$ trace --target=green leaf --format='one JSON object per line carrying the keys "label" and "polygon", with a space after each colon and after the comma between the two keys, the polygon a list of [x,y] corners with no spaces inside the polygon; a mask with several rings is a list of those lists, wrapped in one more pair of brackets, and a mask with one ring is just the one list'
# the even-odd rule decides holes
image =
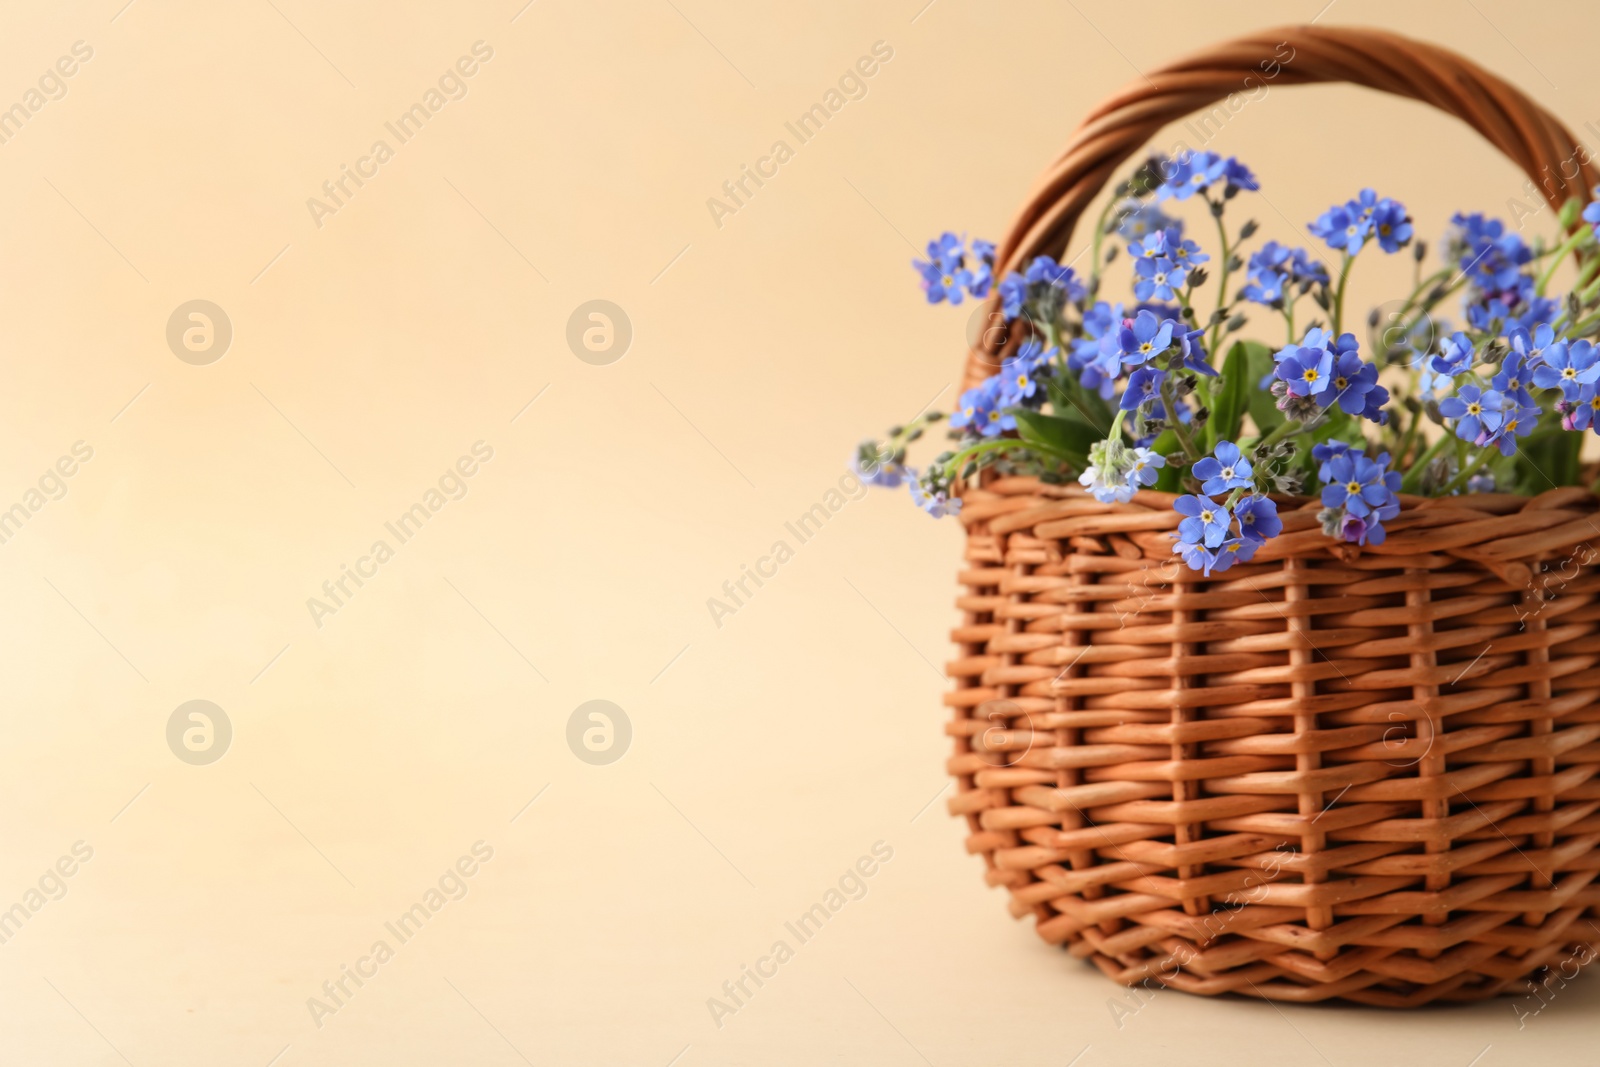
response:
{"label": "green leaf", "polygon": [[1064,375],[1057,373],[1045,378],[1047,395],[1054,410],[1058,412],[1073,410],[1073,403],[1066,384],[1067,379]]}
{"label": "green leaf", "polygon": [[1275,404],[1275,399],[1269,390],[1257,388],[1257,384],[1275,368],[1271,348],[1254,342],[1241,342],[1247,353],[1246,391],[1248,411],[1258,433],[1263,436],[1283,422],[1285,417]]}
{"label": "green leaf", "polygon": [[1076,376],[1058,373],[1045,378],[1048,398],[1054,414],[1071,419],[1079,419],[1100,425],[1108,425],[1113,417],[1110,407],[1096,392],[1086,389],[1077,381]]}
{"label": "green leaf", "polygon": [[1222,381],[1211,408],[1211,415],[1206,427],[1206,439],[1209,452],[1220,440],[1238,441],[1243,418],[1248,408],[1252,386],[1248,343],[1240,341],[1232,346],[1222,368]]}
{"label": "green leaf", "polygon": [[1088,467],[1088,450],[1103,437],[1101,433],[1083,421],[1026,410],[1015,410],[1015,415],[1020,438],[1032,448],[1066,460],[1081,472]]}
{"label": "green leaf", "polygon": [[1520,444],[1515,456],[1519,475],[1517,484],[1531,494],[1553,486],[1578,484],[1581,476],[1581,463],[1579,453],[1583,440],[1583,434],[1561,431],[1559,416],[1547,413],[1535,435]]}

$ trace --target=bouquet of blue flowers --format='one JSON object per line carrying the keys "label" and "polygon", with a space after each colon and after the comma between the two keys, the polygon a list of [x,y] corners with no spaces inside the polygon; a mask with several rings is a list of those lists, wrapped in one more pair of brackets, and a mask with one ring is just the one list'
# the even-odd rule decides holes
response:
{"label": "bouquet of blue flowers", "polygon": [[[1558,214],[1558,238],[1530,243],[1501,221],[1470,213],[1452,217],[1437,270],[1426,271],[1427,251],[1404,204],[1366,189],[1306,225],[1325,248],[1289,247],[1271,239],[1250,250],[1257,223],[1230,224],[1228,209],[1260,188],[1256,175],[1236,159],[1196,152],[1150,159],[1120,185],[1098,217],[1086,272],[1043,255],[997,279],[995,245],[945,232],[914,264],[929,304],[988,301],[1004,337],[995,374],[963,394],[954,413],[929,412],[859,447],[852,463],[864,481],[883,486],[908,485],[915,503],[936,517],[960,512],[962,489],[988,473],[1030,475],[1050,484],[1075,480],[1101,503],[1126,503],[1141,489],[1165,492],[1180,517],[1172,548],[1191,569],[1209,575],[1246,560],[1283,529],[1277,508],[1316,491],[1325,535],[1354,545],[1381,544],[1405,497],[1490,491],[1530,494],[1585,482],[1579,455],[1587,430],[1600,430],[1600,245],[1600,204],[1570,200]],[[1411,293],[1366,315],[1364,337],[1347,330],[1346,285],[1359,257],[1404,253],[1413,260]],[[954,445],[919,469],[907,465],[909,446],[943,421]],[[1108,294],[1105,273],[1124,249],[1132,264],[1130,299]],[[1202,206],[1216,232],[1203,243],[1189,236],[1182,214]],[[1559,264],[1574,261],[1577,281],[1563,298],[1547,292]],[[1256,320],[1282,330],[1282,343],[1269,344],[1248,328]],[[1458,296],[1460,324],[1447,324],[1441,309]]]}

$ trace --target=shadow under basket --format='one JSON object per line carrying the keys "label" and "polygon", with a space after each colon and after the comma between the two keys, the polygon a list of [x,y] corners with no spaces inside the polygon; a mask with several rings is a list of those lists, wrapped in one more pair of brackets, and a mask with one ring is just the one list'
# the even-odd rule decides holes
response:
{"label": "shadow under basket", "polygon": [[[1247,562],[1205,579],[1172,555],[1173,496],[1145,491],[1126,504],[1102,504],[1077,488],[1004,477],[963,493],[967,543],[955,678],[951,811],[969,820],[968,850],[986,858],[988,882],[1008,888],[1012,913],[1119,982],[1305,1002],[1337,998],[1394,1008],[1526,992],[1539,973],[1593,960],[1600,933],[1600,497],[1578,487],[1533,496],[1478,494],[1434,500],[1406,497],[1384,544],[1357,548],[1322,535],[1315,501],[1279,498],[1285,530]],[[1077,217],[1112,173],[1165,124],[1229,95],[1267,58],[1294,49],[1273,85],[1345,80],[1423,100],[1467,121],[1531,175],[1580,155],[1569,132],[1520,93],[1457,55],[1372,30],[1294,27],[1232,41],[1144,78],[1094,112],[1020,214],[997,260],[997,276],[1040,254],[1063,255]],[[994,348],[969,353],[967,387],[996,370]]]}

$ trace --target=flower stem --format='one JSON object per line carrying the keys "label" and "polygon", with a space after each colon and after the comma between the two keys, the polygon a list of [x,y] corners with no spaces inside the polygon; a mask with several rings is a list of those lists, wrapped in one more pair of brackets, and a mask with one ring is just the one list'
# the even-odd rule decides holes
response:
{"label": "flower stem", "polygon": [[1092,255],[1093,261],[1090,273],[1092,281],[1098,279],[1103,265],[1101,259],[1102,241],[1105,234],[1106,224],[1112,210],[1119,202],[1117,196],[1112,196],[1103,208],[1097,220],[1092,243]]}
{"label": "flower stem", "polygon": [[1580,291],[1587,290],[1600,268],[1600,256],[1592,256],[1584,264],[1573,287],[1574,291]]}
{"label": "flower stem", "polygon": [[1186,323],[1198,324],[1192,305],[1193,284],[1192,283],[1179,290],[1174,290],[1174,295],[1181,309],[1185,313],[1183,317]]}
{"label": "flower stem", "polygon": [[982,453],[1004,449],[1026,448],[1041,451],[1035,446],[1025,443],[1019,439],[1009,438],[993,438],[976,442],[954,455],[946,464],[946,470],[953,481],[966,461]]}
{"label": "flower stem", "polygon": [[[1230,272],[1231,250],[1221,208],[1223,201],[1215,201],[1216,208],[1213,212],[1221,245],[1220,253],[1221,257],[1216,311],[1220,312],[1224,309]],[[1218,321],[1212,325],[1207,347],[1209,352],[1216,353],[1223,321],[1219,316]]]}
{"label": "flower stem", "polygon": [[1480,450],[1478,455],[1447,484],[1440,491],[1437,495],[1442,496],[1448,496],[1462,488],[1476,471],[1486,464],[1494,455],[1498,454],[1498,450],[1485,447]]}
{"label": "flower stem", "polygon": [[[1581,337],[1592,327],[1600,322],[1600,312],[1595,312],[1584,318],[1570,328],[1570,334],[1575,337]],[[1600,287],[1600,280],[1595,284]]]}
{"label": "flower stem", "polygon": [[[1449,278],[1451,271],[1448,267],[1435,272],[1424,279],[1417,281],[1412,292],[1408,296],[1396,314],[1396,318],[1402,318],[1422,301],[1421,299],[1426,291],[1431,289],[1439,283]],[[1405,324],[1408,328],[1405,333],[1409,334],[1409,326],[1415,324]]]}
{"label": "flower stem", "polygon": [[1170,374],[1162,381],[1161,396],[1167,417],[1167,422],[1177,438],[1189,463],[1197,462],[1203,456],[1196,447],[1188,431],[1182,424],[1178,416],[1178,410],[1174,394],[1172,378]]}
{"label": "flower stem", "polygon": [[1420,427],[1423,417],[1423,413],[1419,406],[1412,419],[1410,425],[1401,437],[1395,449],[1394,454],[1400,464],[1404,465],[1420,431]]}
{"label": "flower stem", "polygon": [[[1587,304],[1600,294],[1600,278],[1596,278],[1595,280],[1580,292],[1579,297],[1582,303]],[[1600,265],[1600,256],[1593,262]]]}
{"label": "flower stem", "polygon": [[1045,328],[1045,337],[1048,347],[1057,349],[1059,354],[1062,348],[1060,332],[1060,328],[1057,322],[1049,322]]}
{"label": "flower stem", "polygon": [[1552,277],[1567,255],[1578,248],[1592,237],[1592,232],[1588,226],[1582,226],[1557,248],[1546,271],[1541,275],[1536,284],[1537,295],[1543,296]]}
{"label": "flower stem", "polygon": [[1415,493],[1428,466],[1441,450],[1453,439],[1453,435],[1447,432],[1440,435],[1405,473],[1402,482],[1402,492]]}
{"label": "flower stem", "polygon": [[1259,455],[1263,449],[1268,449],[1284,438],[1305,428],[1301,422],[1290,419],[1281,423],[1255,444],[1254,450]]}
{"label": "flower stem", "polygon": [[1348,279],[1355,257],[1346,251],[1343,256],[1343,260],[1333,304],[1332,317],[1332,333],[1335,338],[1341,336],[1345,293]]}

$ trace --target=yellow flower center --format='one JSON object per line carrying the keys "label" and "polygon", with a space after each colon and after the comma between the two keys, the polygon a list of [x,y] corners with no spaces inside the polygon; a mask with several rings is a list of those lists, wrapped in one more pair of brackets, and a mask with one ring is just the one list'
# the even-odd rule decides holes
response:
{"label": "yellow flower center", "polygon": [[1356,494],[1360,492],[1361,487],[1359,482],[1352,480],[1346,484],[1347,493]]}

